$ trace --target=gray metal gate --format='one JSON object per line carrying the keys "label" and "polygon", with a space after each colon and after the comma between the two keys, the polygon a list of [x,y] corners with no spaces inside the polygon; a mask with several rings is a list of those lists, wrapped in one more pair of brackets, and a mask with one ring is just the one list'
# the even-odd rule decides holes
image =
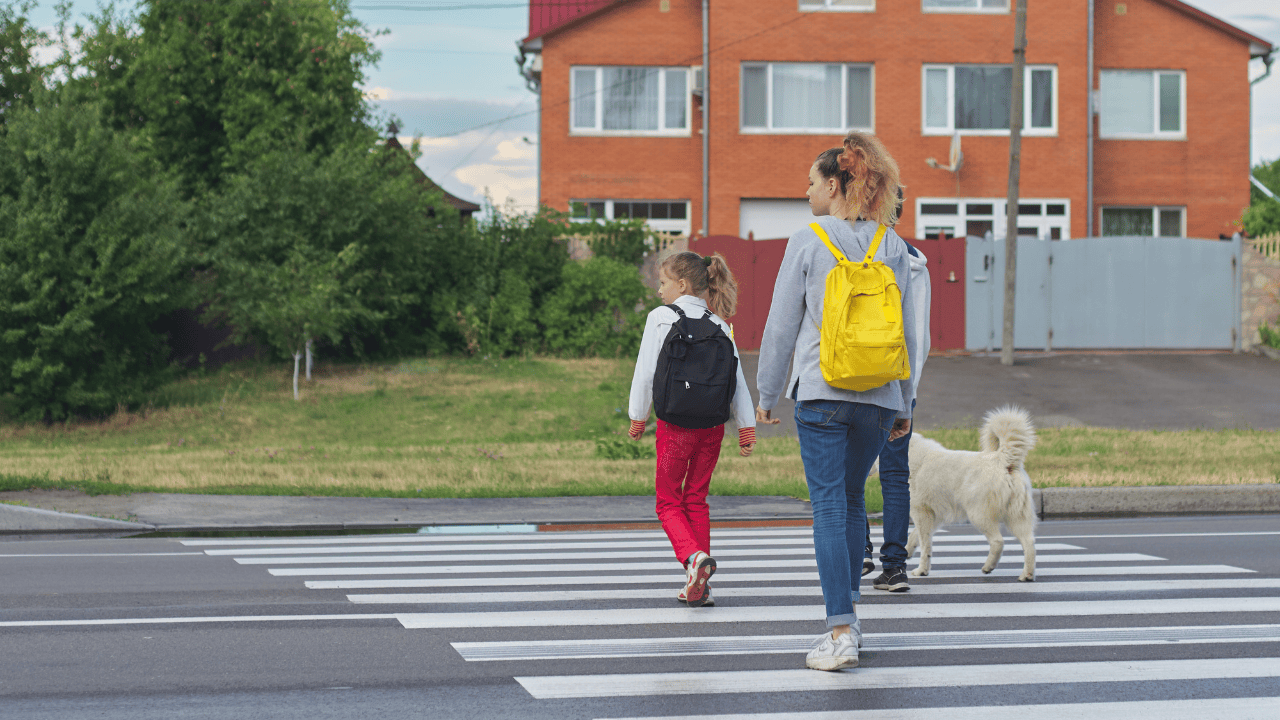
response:
{"label": "gray metal gate", "polygon": [[[1236,349],[1240,334],[1240,276],[1241,240],[1217,241],[1179,238],[1101,237],[1062,241],[1019,238],[1014,344],[1016,348],[1050,349],[1055,348]],[[1000,349],[1003,323],[1004,241],[970,237],[966,243],[966,345],[969,350]]]}

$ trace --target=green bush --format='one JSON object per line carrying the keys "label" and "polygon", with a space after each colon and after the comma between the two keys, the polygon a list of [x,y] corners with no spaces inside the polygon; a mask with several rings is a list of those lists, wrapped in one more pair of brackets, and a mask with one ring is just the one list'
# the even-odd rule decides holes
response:
{"label": "green bush", "polygon": [[164,337],[153,329],[158,320],[193,300],[182,231],[188,207],[179,199],[175,183],[140,150],[144,142],[136,135],[106,129],[96,105],[63,103],[58,96],[44,92],[33,108],[11,107],[0,140],[0,392],[7,412],[23,419],[59,420],[75,414],[102,415],[135,400],[170,374]]}
{"label": "green bush", "polygon": [[636,267],[608,258],[596,257],[584,262],[569,263],[564,267],[562,284],[544,305],[541,316],[547,349],[554,353],[571,356],[625,356],[637,353],[648,310],[658,305],[655,295],[642,281]]}
{"label": "green bush", "polygon": [[1263,344],[1273,348],[1280,349],[1280,328],[1271,328],[1265,320],[1259,327],[1260,338]]}
{"label": "green bush", "polygon": [[609,258],[630,265],[639,266],[647,253],[651,248],[650,233],[644,220],[639,219],[604,221],[578,226],[587,229],[585,233],[586,240],[594,256]]}
{"label": "green bush", "polygon": [[[1242,223],[1245,232],[1251,236],[1257,236],[1280,232],[1280,200],[1266,196],[1261,190],[1251,185],[1251,205],[1243,212]],[[1280,159],[1268,163],[1263,163],[1251,169],[1253,176],[1280,196]]]}

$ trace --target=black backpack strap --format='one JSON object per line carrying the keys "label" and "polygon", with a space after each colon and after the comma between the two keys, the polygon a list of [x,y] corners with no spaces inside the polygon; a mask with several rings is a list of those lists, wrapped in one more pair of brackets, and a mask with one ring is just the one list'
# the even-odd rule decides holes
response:
{"label": "black backpack strap", "polygon": [[673,310],[682,318],[687,318],[686,314],[675,304],[673,303],[665,306]]}

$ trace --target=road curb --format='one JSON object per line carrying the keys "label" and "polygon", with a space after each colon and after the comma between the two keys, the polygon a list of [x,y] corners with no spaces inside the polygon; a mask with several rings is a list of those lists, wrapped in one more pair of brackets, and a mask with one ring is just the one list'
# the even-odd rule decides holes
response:
{"label": "road curb", "polygon": [[1280,513],[1280,484],[1270,485],[1236,485],[1078,488],[1045,488],[1037,491],[1038,498],[1033,498],[1041,518],[1183,515],[1242,514]]}
{"label": "road curb", "polygon": [[151,525],[29,507],[0,503],[0,533],[7,534],[121,531],[146,532],[155,529]]}

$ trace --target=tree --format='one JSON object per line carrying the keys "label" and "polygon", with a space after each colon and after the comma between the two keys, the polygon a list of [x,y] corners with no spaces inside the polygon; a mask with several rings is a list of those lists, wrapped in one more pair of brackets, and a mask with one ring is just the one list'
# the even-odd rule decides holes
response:
{"label": "tree", "polygon": [[286,259],[277,265],[238,258],[223,258],[217,269],[220,295],[211,310],[224,316],[235,330],[235,339],[253,338],[263,340],[274,349],[293,358],[293,396],[298,399],[299,360],[315,339],[323,337],[337,343],[343,332],[359,318],[372,314],[362,303],[358,287],[362,278],[351,270],[359,259],[359,248],[353,244],[336,253],[329,253],[299,241],[290,250]]}
{"label": "tree", "polygon": [[1280,158],[1270,163],[1263,163],[1253,168],[1252,173],[1255,178],[1274,193],[1278,197],[1269,197],[1255,186],[1251,186],[1251,204],[1243,213],[1242,221],[1245,232],[1252,236],[1257,236],[1280,232],[1280,198],[1280,170]]}
{"label": "tree", "polygon": [[365,69],[379,58],[368,29],[351,16],[346,0],[145,0],[136,19],[119,16],[110,8],[94,18],[91,27],[79,31],[87,74],[79,83],[102,95],[116,128],[144,128],[155,138],[154,152],[163,165],[182,169],[185,191],[194,195],[198,187],[217,187],[226,175],[240,171],[262,156],[283,146],[326,155],[341,146],[370,147],[377,137],[370,125],[371,111],[361,92]]}
{"label": "tree", "polygon": [[646,317],[645,312],[658,304],[653,291],[644,285],[635,267],[609,258],[596,257],[583,262],[570,262],[564,266],[562,284],[547,300],[541,314],[548,349],[556,353],[573,356],[627,356],[638,351]]}
{"label": "tree", "polygon": [[104,126],[98,106],[64,103],[54,94],[40,89],[33,108],[10,108],[0,134],[0,396],[8,395],[9,411],[24,419],[60,420],[74,414],[102,415],[115,409],[119,403],[133,403],[165,376],[168,368],[164,336],[152,329],[159,319],[193,301],[181,229],[188,210],[178,194],[175,180],[148,159],[143,139],[134,134],[114,132]]}
{"label": "tree", "polygon": [[36,61],[34,51],[51,43],[48,35],[31,26],[26,15],[35,7],[35,0],[22,0],[18,2],[9,1],[0,6],[0,126],[2,126],[13,109],[31,106],[36,89],[43,87],[43,70]]}

